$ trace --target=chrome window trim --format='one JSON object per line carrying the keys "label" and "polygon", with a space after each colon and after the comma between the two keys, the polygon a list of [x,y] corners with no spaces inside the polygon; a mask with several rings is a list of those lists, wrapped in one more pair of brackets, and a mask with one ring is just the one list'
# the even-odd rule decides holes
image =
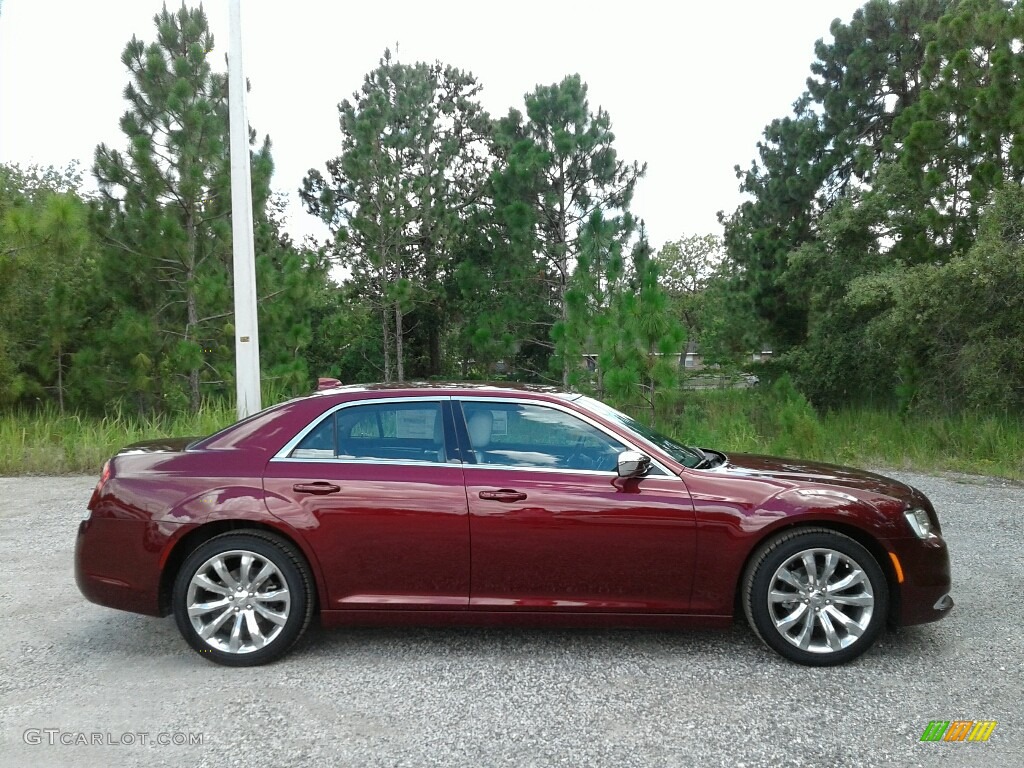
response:
{"label": "chrome window trim", "polygon": [[[651,458],[652,465],[658,467],[666,477],[678,477],[646,448],[626,440],[588,415],[559,404],[547,401],[513,397],[452,396],[450,400],[462,402],[493,402],[531,405],[551,408],[561,411],[590,425],[620,444],[625,445],[626,449],[638,451]],[[576,470],[561,468],[533,467],[525,467],[521,465],[481,464],[463,463],[463,469],[494,469],[560,473],[582,474],[618,477],[617,472],[593,470]]]}
{"label": "chrome window trim", "polygon": [[[313,458],[285,457],[279,458],[275,456],[269,460],[276,463],[333,464],[350,464],[427,467],[450,467],[464,469],[495,469],[505,471],[513,470],[518,471],[563,474],[580,474],[618,478],[617,472],[594,470],[584,470],[544,467],[533,467],[518,465],[484,464],[466,464],[454,459],[447,462],[436,462],[419,460],[360,458]],[[651,477],[676,477],[666,472],[666,475],[651,475]]]}
{"label": "chrome window trim", "polygon": [[[492,470],[548,473],[563,474],[577,474],[618,478],[617,472],[594,470],[590,470],[544,467],[535,467],[519,465],[489,464],[469,464],[463,463],[463,469],[476,470]],[[673,475],[664,475],[668,477],[673,477]],[[654,478],[662,475],[653,475]]]}
{"label": "chrome window trim", "polygon": [[433,395],[435,396],[414,396],[367,398],[340,403],[316,417],[277,452],[269,461],[273,462],[330,463],[403,465],[436,467],[441,466],[461,466],[461,462],[456,461],[442,462],[419,460],[363,458],[310,458],[294,457],[290,455],[304,438],[324,420],[334,415],[337,411],[351,407],[410,402],[431,402],[436,404],[443,420],[442,401],[453,399],[449,396]]}
{"label": "chrome window trim", "polygon": [[456,467],[460,468],[467,466],[454,459],[446,462],[406,459],[351,458],[318,458],[280,457],[274,456],[269,461],[276,463],[332,464],[349,464],[374,465],[432,467]]}

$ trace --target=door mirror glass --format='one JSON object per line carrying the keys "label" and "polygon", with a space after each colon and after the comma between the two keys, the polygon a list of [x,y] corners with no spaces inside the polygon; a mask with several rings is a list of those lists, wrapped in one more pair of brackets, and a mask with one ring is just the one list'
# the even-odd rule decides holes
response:
{"label": "door mirror glass", "polygon": [[629,450],[623,452],[618,455],[617,464],[617,472],[620,477],[626,478],[639,477],[645,475],[650,467],[651,459],[650,457],[638,451]]}

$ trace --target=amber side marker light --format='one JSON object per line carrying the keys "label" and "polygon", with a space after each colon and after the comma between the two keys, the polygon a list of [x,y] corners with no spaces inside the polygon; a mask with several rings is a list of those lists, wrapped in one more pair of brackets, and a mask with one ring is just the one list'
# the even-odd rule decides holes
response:
{"label": "amber side marker light", "polygon": [[890,551],[889,555],[894,567],[896,574],[898,582],[902,584],[904,580],[904,576],[902,568],[899,560],[896,554]]}

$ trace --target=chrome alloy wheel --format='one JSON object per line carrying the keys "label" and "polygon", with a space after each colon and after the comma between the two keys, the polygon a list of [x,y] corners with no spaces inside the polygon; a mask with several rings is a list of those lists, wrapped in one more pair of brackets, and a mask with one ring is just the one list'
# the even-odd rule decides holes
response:
{"label": "chrome alloy wheel", "polygon": [[285,579],[278,567],[263,555],[247,550],[231,550],[217,554],[204,562],[195,572],[189,583],[186,596],[187,613],[193,629],[206,644],[220,651],[233,654],[245,654],[264,648],[278,637],[287,622],[291,606],[291,596]]}
{"label": "chrome alloy wheel", "polygon": [[871,582],[861,565],[848,555],[833,549],[815,548],[798,552],[785,561],[772,576],[767,597],[769,615],[777,632],[796,648],[814,653],[827,654],[849,647],[858,641],[868,628],[875,608],[875,598]]}

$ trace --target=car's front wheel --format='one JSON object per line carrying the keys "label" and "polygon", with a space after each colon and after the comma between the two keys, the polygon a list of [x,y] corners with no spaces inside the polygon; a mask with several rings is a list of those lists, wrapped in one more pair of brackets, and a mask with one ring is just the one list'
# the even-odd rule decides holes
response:
{"label": "car's front wheel", "polygon": [[805,665],[824,666],[845,663],[862,654],[875,642],[885,623],[888,603],[888,585],[884,574],[872,554],[854,539],[831,530],[815,528],[781,534],[766,542],[752,558],[742,585],[742,600],[748,622],[765,644],[786,658]]}
{"label": "car's front wheel", "polygon": [[210,660],[230,666],[251,666],[270,662],[285,654],[303,633],[311,618],[314,605],[312,579],[303,557],[286,541],[260,531],[219,535],[202,544],[187,557],[177,575],[172,594],[173,610],[178,628],[191,647]]}

